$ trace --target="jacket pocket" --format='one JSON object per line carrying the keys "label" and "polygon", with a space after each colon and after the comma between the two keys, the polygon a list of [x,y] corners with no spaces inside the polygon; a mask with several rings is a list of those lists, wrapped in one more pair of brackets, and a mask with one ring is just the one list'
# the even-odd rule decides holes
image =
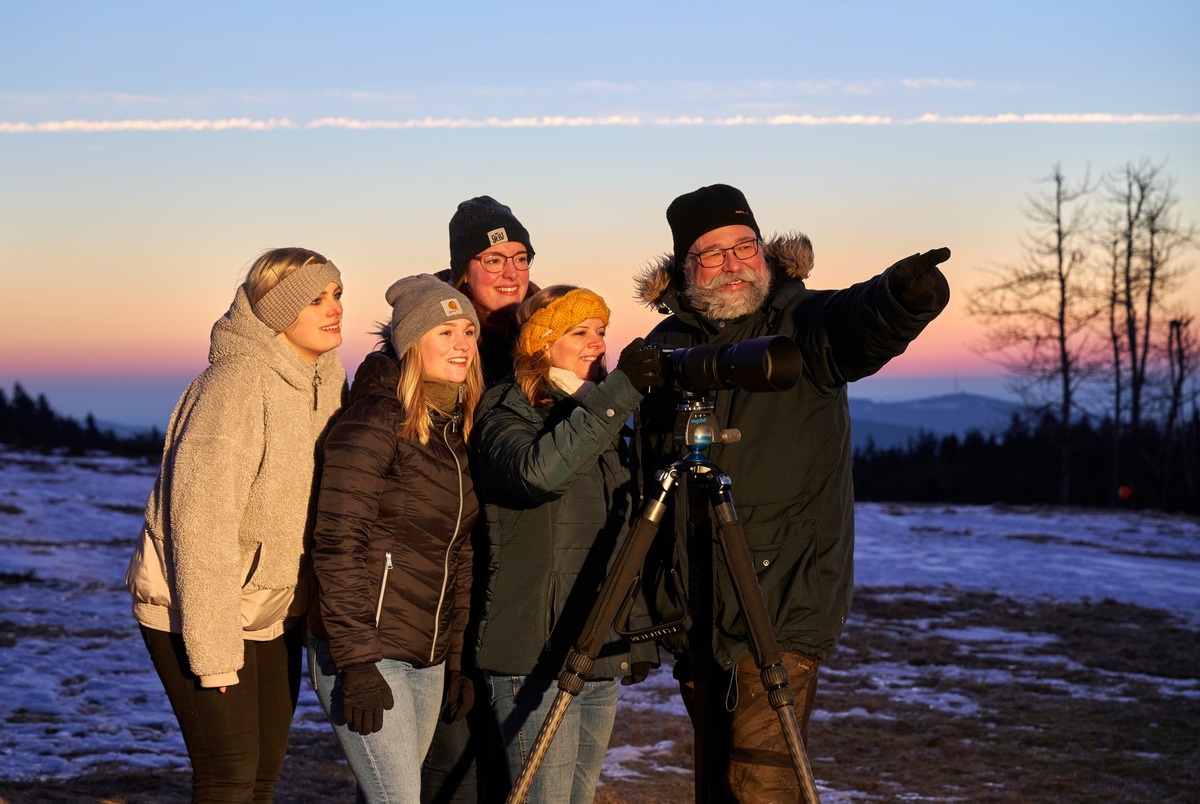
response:
{"label": "jacket pocket", "polygon": [[544,629],[544,645],[543,650],[552,650],[552,634],[558,618],[556,594],[557,590],[557,574],[551,573],[546,592],[546,603]]}
{"label": "jacket pocket", "polygon": [[385,555],[384,565],[381,575],[380,586],[376,606],[374,623],[376,628],[378,628],[381,618],[383,607],[384,597],[390,572],[393,568],[392,553],[388,551]]}
{"label": "jacket pocket", "polygon": [[795,517],[784,521],[746,531],[751,559],[769,616],[776,625],[796,612],[810,607],[812,600],[819,597],[821,580],[816,573],[816,557],[819,528],[817,520],[807,517]]}

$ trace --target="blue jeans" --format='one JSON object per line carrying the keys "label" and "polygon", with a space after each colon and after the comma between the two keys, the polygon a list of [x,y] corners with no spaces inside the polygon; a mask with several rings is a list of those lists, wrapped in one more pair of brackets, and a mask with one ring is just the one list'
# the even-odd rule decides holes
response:
{"label": "blue jeans", "polygon": [[[618,697],[618,680],[585,681],[583,691],[572,700],[533,780],[527,801],[537,804],[590,804],[594,796],[614,723]],[[491,705],[497,720],[511,778],[514,784],[558,693],[557,679],[537,676],[511,676],[485,672],[491,696]]]}
{"label": "blue jeans", "polygon": [[342,715],[341,684],[326,641],[309,637],[308,662],[311,679],[321,705],[329,717],[344,754],[357,779],[359,799],[370,803],[411,804],[420,800],[422,763],[432,739],[440,709],[445,671],[443,664],[420,668],[403,661],[383,659],[377,666],[392,690],[394,707],[384,712],[382,731],[365,736],[349,729]]}

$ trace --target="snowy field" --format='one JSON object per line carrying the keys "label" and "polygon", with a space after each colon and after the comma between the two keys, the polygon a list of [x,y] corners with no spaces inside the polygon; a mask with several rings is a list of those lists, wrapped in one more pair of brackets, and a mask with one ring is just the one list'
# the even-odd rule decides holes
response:
{"label": "snowy field", "polygon": [[[156,468],[112,457],[71,458],[11,452],[0,448],[0,646],[4,660],[4,694],[0,703],[0,779],[77,775],[102,762],[144,768],[181,767],[187,759],[175,722],[132,619],[122,579]],[[1200,627],[1200,522],[1186,518],[1135,512],[1066,512],[1043,509],[862,504],[858,506],[857,585],[860,589],[901,586],[996,592],[1016,600],[1098,601],[1106,598],[1169,611]],[[621,707],[685,717],[668,672],[659,672],[642,684],[621,689]],[[906,697],[929,695],[926,705],[951,711],[970,704],[916,688],[905,680],[903,664],[882,664],[875,672],[879,686]],[[944,634],[978,649],[1019,651],[1011,635],[940,626]],[[667,746],[611,746],[605,776],[616,779],[634,758],[642,767]],[[303,689],[295,729],[328,729],[314,696]],[[1200,680],[1174,680],[1171,692],[1194,707],[1200,699]],[[821,711],[818,697],[817,720],[848,715]]]}

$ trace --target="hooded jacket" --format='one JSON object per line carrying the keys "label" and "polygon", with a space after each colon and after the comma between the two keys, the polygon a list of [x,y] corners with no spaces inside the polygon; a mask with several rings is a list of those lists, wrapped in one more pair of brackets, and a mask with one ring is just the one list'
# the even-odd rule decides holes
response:
{"label": "hooded jacket", "polygon": [[311,583],[308,553],[319,440],[344,399],[346,376],[337,352],[321,354],[315,365],[298,356],[283,338],[254,315],[243,288],[239,288],[228,312],[212,328],[208,369],[192,382],[177,403],[168,425],[161,467],[147,505],[143,530],[127,570],[126,583],[133,597],[133,613],[138,622],[151,629],[181,633],[191,669],[206,688],[236,684],[243,661],[243,640],[268,640],[277,637],[308,608]]}
{"label": "hooded jacket", "polygon": [[314,540],[314,565],[319,583],[319,605],[310,625],[315,635],[329,641],[331,655],[338,668],[392,658],[423,667],[447,661],[449,669],[460,669],[464,633],[468,618],[473,554],[469,535],[479,513],[458,417],[434,413],[430,439],[425,445],[399,437],[406,413],[396,393],[401,367],[388,344],[383,351],[368,355],[356,373],[349,404],[327,438]]}
{"label": "hooded jacket", "polygon": [[[489,548],[484,609],[478,631],[476,663],[482,668],[499,674],[558,676],[568,651],[579,638],[612,561],[628,534],[638,498],[621,432],[642,397],[621,371],[609,375],[578,401],[555,388],[551,405],[535,407],[517,384],[500,384],[486,393],[477,415],[477,458],[480,493],[487,511]],[[591,678],[616,678],[634,675],[634,663],[657,664],[657,646],[651,642],[631,646],[611,629],[592,670]],[[645,629],[649,623],[644,605],[634,611],[632,626]]]}
{"label": "hooded jacket", "polygon": [[[757,336],[782,335],[798,343],[803,361],[802,374],[793,389],[775,392],[749,392],[736,388],[716,391],[713,412],[722,427],[741,430],[740,442],[712,445],[706,457],[732,478],[731,491],[779,647],[823,658],[838,640],[850,607],[853,584],[854,524],[848,383],[872,375],[903,350],[948,303],[948,285],[935,266],[926,274],[922,254],[904,259],[870,279],[841,290],[809,290],[804,283],[814,265],[811,244],[803,234],[790,234],[766,240],[762,249],[773,282],[770,294],[760,309],[741,319],[714,323],[699,316],[684,299],[682,274],[669,255],[652,262],[638,279],[638,298],[647,305],[672,314],[649,333],[646,341],[678,347],[735,343]],[[713,657],[727,669],[750,653],[746,629],[722,551],[706,539],[693,545],[690,561],[679,504],[676,519],[679,558],[692,597],[712,616],[697,619],[690,638],[711,638]],[[683,456],[672,443],[678,389],[667,388],[649,395],[643,406],[641,438],[649,475]],[[671,638],[666,644],[679,655],[687,649],[687,638]],[[658,601],[667,608],[671,606],[664,588]],[[702,552],[705,566],[689,567],[699,559]]]}

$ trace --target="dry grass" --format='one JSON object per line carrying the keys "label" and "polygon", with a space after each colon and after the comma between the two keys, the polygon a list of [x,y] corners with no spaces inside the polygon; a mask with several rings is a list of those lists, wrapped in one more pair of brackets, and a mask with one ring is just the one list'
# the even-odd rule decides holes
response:
{"label": "dry grass", "polygon": [[[813,726],[810,736],[815,776],[831,787],[870,793],[888,801],[913,792],[925,800],[956,800],[977,802],[1048,801],[1131,802],[1194,802],[1200,779],[1200,638],[1164,613],[1105,601],[1098,603],[1021,605],[990,594],[948,592],[935,602],[915,590],[878,590],[862,596],[842,647],[826,666],[834,677],[819,693],[819,707],[833,713],[860,707],[888,718],[844,718]],[[965,697],[972,708],[957,715],[917,705],[896,704],[896,690],[882,691],[855,669],[878,662],[906,662],[913,687]],[[938,628],[996,629],[1000,638],[973,643],[938,635]],[[1172,680],[1180,682],[1181,694],[1166,692]]]}
{"label": "dry grass", "polygon": [[[950,590],[874,589],[860,593],[842,645],[823,669],[817,708],[830,716],[814,719],[809,732],[814,775],[831,800],[840,791],[855,791],[860,799],[974,802],[1195,802],[1200,779],[1200,635],[1163,613],[1105,601],[1093,604],[1021,604],[991,595]],[[604,780],[597,803],[692,801],[690,730],[685,719],[622,710],[612,745],[646,747],[622,767],[643,775]],[[155,804],[188,799],[188,772],[138,771],[106,768],[67,781],[0,781],[0,802]],[[352,802],[353,780],[329,731],[296,730],[278,793],[279,802]]]}

